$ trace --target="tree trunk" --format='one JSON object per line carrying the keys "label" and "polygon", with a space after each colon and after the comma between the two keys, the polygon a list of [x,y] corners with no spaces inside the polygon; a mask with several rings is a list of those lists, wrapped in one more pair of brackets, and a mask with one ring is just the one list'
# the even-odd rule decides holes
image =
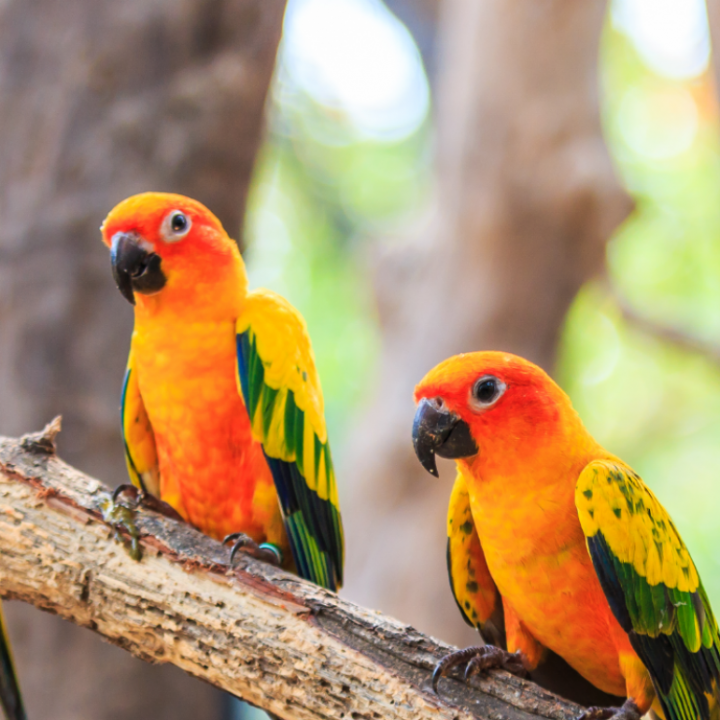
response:
{"label": "tree trunk", "polygon": [[440,482],[426,473],[415,459],[410,440],[414,386],[432,366],[454,353],[484,349],[504,350],[520,354],[552,371],[560,332],[567,309],[583,282],[603,270],[605,242],[631,206],[615,177],[601,134],[598,106],[598,46],[605,15],[603,0],[445,0],[441,12],[441,49],[437,91],[436,190],[433,207],[404,240],[398,241],[378,261],[377,292],[385,343],[373,401],[353,434],[352,453],[341,468],[346,491],[348,550],[347,592],[354,600],[401,617],[425,631],[462,645],[474,639],[462,622],[449,590],[445,565],[445,516],[453,473],[451,463],[442,464]]}
{"label": "tree trunk", "polygon": [[[119,432],[119,394],[132,326],[132,312],[115,288],[98,228],[105,214],[126,195],[147,190],[174,191],[194,196],[213,209],[231,233],[239,233],[254,160],[262,135],[264,106],[281,31],[285,0],[124,0],[66,0],[7,0],[0,12],[0,431],[15,435],[41,425],[56,413],[64,413],[63,454],[75,464],[118,484],[126,479]],[[217,692],[168,668],[148,667],[83,631],[25,607],[9,607],[9,626],[30,718],[153,718],[210,718],[219,714]]]}

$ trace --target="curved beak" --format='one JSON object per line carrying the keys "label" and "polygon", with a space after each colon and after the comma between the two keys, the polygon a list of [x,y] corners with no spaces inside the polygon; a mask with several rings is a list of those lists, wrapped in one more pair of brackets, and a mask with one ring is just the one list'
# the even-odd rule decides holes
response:
{"label": "curved beak", "polygon": [[121,293],[131,304],[135,304],[134,292],[151,294],[162,289],[166,282],[166,278],[161,269],[161,259],[159,255],[144,248],[141,236],[134,232],[125,233],[119,232],[114,235],[111,242],[111,261],[113,276]]}
{"label": "curved beak", "polygon": [[414,419],[412,435],[415,452],[423,467],[435,477],[439,476],[436,464],[435,456],[454,459],[474,456],[478,451],[478,447],[471,435],[469,426],[455,413],[449,411],[435,401],[424,398],[419,403]]}

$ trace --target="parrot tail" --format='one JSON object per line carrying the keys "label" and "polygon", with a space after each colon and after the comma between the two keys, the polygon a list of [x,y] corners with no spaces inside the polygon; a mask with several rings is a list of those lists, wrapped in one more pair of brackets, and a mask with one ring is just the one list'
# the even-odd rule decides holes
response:
{"label": "parrot tail", "polygon": [[0,703],[8,720],[28,720],[23,704],[18,682],[15,671],[3,614],[0,607]]}

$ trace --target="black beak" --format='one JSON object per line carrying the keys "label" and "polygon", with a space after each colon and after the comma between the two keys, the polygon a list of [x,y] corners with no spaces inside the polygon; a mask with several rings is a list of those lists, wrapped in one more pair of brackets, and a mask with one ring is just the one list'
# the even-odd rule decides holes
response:
{"label": "black beak", "polygon": [[417,456],[424,468],[435,477],[439,476],[434,455],[454,459],[473,456],[478,453],[478,448],[471,435],[469,426],[456,414],[447,410],[440,401],[424,399],[420,400],[413,424],[413,445]]}
{"label": "black beak", "polygon": [[121,293],[131,304],[135,304],[134,292],[151,294],[162,289],[167,281],[161,269],[161,260],[160,256],[143,248],[141,236],[134,232],[127,233],[117,233],[112,237],[111,252],[111,260],[113,276]]}

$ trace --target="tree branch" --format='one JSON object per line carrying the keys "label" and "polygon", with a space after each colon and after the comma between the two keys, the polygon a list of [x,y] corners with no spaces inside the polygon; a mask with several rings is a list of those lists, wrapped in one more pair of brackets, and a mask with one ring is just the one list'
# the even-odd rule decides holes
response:
{"label": "tree branch", "polygon": [[712,343],[687,333],[677,328],[659,323],[647,317],[636,310],[618,294],[610,290],[610,295],[620,312],[622,319],[638,331],[662,342],[672,345],[685,352],[701,356],[715,365],[720,365],[720,347]]}
{"label": "tree branch", "polygon": [[60,461],[54,453],[54,437],[60,426],[55,420],[42,432],[16,439],[0,438],[0,595],[22,600],[101,634],[105,639],[150,662],[168,662],[283,718],[373,718],[470,720],[473,716],[492,719],[523,720],[540,717],[569,720],[582,709],[502,671],[472,681],[470,688],[453,678],[441,681],[441,700],[430,691],[430,673],[436,661],[451,648],[397,621],[355,605],[294,576],[244,556],[235,570],[227,569],[228,549],[189,527],[142,509],[137,514],[143,560],[136,563],[117,540],[101,514],[110,497],[107,487]]}

